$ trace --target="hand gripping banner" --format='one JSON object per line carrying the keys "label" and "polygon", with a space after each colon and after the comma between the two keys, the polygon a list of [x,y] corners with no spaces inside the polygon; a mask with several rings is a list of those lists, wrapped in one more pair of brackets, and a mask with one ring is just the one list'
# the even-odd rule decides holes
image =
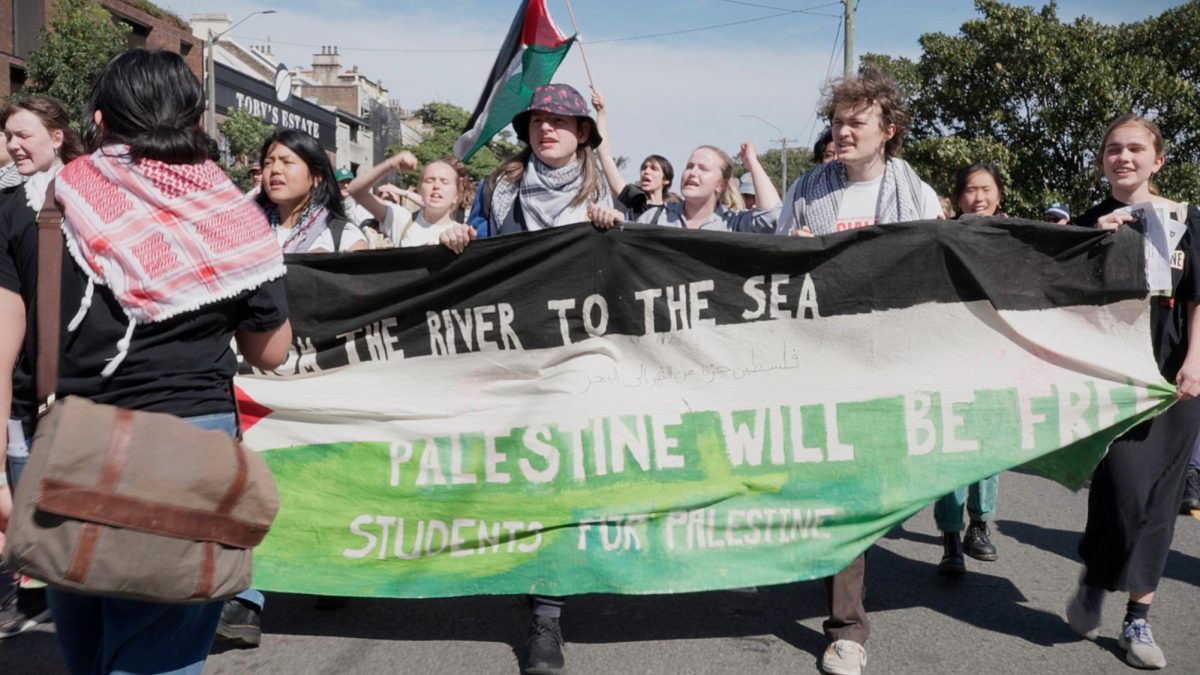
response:
{"label": "hand gripping banner", "polygon": [[245,373],[237,378],[248,444],[265,454],[279,485],[283,505],[273,530],[256,554],[255,586],[268,590],[350,596],[425,597],[481,594],[662,593],[772,584],[832,575],[888,530],[954,488],[1023,464],[1073,488],[1080,486],[1115,436],[1172,404],[1173,387],[1161,378],[1152,352],[1141,236],[1126,228],[1107,233],[1012,220],[889,224],[813,239],[631,227],[603,232],[584,225],[473,242],[461,256],[436,247],[295,258],[288,267],[288,297],[296,338],[291,360],[275,374]]}

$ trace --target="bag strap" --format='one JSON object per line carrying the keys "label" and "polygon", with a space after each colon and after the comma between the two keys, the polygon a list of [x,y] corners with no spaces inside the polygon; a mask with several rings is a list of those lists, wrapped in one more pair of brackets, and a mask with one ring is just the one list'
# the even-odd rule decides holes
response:
{"label": "bag strap", "polygon": [[64,245],[63,227],[64,215],[55,198],[55,180],[48,185],[43,206],[36,218],[38,232],[36,294],[36,348],[35,379],[36,393],[40,413],[52,402],[57,388],[60,350],[62,260]]}
{"label": "bag strap", "polygon": [[332,217],[327,223],[327,228],[330,232],[332,240],[334,253],[340,252],[340,243],[347,222],[336,217]]}

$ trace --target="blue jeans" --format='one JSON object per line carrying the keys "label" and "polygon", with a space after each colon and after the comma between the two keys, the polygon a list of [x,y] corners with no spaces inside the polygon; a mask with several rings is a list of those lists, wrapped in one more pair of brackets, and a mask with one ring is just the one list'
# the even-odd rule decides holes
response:
{"label": "blue jeans", "polygon": [[966,487],[962,487],[944,496],[935,502],[934,515],[938,529],[943,532],[962,532],[965,528],[963,517],[964,503],[971,521],[989,522],[995,519],[995,514],[998,489],[998,474]]}
{"label": "blue jeans", "polygon": [[15,488],[29,456],[28,441],[21,420],[11,419],[8,423],[8,444],[6,452],[8,478],[11,492],[15,492]]}
{"label": "blue jeans", "polygon": [[[99,596],[89,596],[58,589],[49,589],[47,597],[57,629],[59,644],[68,667],[73,675],[95,674],[138,675],[160,674],[200,675],[213,641],[223,605],[221,601],[202,604],[166,604]],[[233,413],[184,418],[200,428],[224,431],[232,436],[236,434],[236,422]]]}

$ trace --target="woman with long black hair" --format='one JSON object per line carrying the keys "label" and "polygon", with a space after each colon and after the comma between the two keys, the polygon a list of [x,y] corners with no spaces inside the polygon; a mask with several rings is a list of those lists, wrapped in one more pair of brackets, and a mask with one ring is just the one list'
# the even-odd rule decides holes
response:
{"label": "woman with long black hair", "polygon": [[[179,54],[135,49],[120,54],[107,64],[94,86],[88,110],[90,153],[66,165],[55,179],[55,195],[65,215],[62,285],[63,331],[57,397],[73,395],[124,408],[172,414],[203,428],[237,433],[231,382],[238,363],[230,346],[235,338],[244,360],[260,368],[276,368],[287,355],[291,336],[282,281],[283,259],[262,213],[208,157],[207,138],[198,125],[204,108],[201,86]],[[201,673],[224,603],[164,604],[51,589],[48,595],[64,660],[72,673]],[[0,326],[0,344],[25,343],[26,358],[34,359],[25,328],[35,314],[36,269],[25,258],[37,249],[37,226],[29,211],[25,219],[14,223],[14,247],[0,255],[0,316],[18,318]]]}
{"label": "woman with long black hair", "polygon": [[369,245],[361,229],[347,218],[333,168],[320,144],[311,135],[292,129],[279,129],[263,143],[260,158],[264,178],[257,198],[264,210],[284,253],[364,251]]}

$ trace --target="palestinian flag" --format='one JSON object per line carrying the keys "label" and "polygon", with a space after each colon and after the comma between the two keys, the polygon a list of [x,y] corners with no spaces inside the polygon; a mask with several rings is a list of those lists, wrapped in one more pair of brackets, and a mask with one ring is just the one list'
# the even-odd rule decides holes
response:
{"label": "palestinian flag", "polygon": [[475,110],[454,147],[454,155],[466,161],[500,131],[511,122],[512,117],[527,107],[536,88],[549,83],[576,38],[564,36],[550,17],[543,0],[523,0],[495,62]]}

